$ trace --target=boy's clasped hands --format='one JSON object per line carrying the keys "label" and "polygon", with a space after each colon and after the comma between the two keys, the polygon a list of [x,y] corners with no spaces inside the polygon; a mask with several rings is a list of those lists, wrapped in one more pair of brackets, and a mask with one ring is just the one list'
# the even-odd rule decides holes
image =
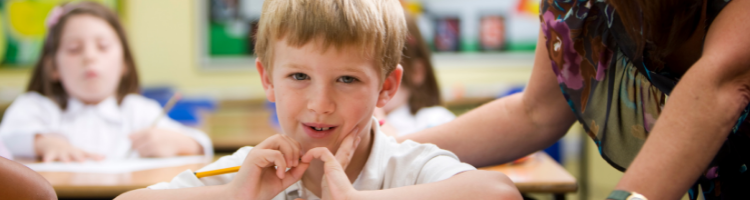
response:
{"label": "boy's clasped hands", "polygon": [[318,159],[324,162],[324,177],[322,183],[322,194],[321,199],[327,200],[334,199],[349,199],[356,195],[356,191],[347,176],[345,170],[361,140],[355,133],[359,130],[355,128],[342,142],[335,155],[330,152],[328,148],[324,147],[313,148],[303,154],[300,149],[300,144],[292,138],[281,134],[277,134],[265,140],[250,151],[243,163],[236,177],[227,186],[229,198],[238,199],[271,199],[293,184],[300,180],[312,161]]}

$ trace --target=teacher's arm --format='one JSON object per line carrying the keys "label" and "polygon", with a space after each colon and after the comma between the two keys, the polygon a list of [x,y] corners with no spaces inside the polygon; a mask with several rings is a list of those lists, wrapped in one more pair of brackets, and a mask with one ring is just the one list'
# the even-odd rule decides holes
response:
{"label": "teacher's arm", "polygon": [[685,74],[673,91],[660,116],[643,147],[618,184],[617,189],[638,192],[650,199],[679,199],[699,177],[719,150],[744,109],[750,100],[750,37],[746,37],[750,30],[750,23],[746,23],[750,16],[750,1],[731,1],[721,12],[712,24],[706,35],[702,56]]}
{"label": "teacher's arm", "polygon": [[575,120],[574,116],[561,92],[552,68],[545,43],[544,33],[540,32],[535,53],[535,59],[530,80],[524,92],[495,100],[460,116],[451,122],[398,138],[401,141],[408,139],[424,143],[433,143],[444,149],[450,150],[458,155],[460,160],[479,167],[508,162],[547,147],[551,145],[564,135]]}

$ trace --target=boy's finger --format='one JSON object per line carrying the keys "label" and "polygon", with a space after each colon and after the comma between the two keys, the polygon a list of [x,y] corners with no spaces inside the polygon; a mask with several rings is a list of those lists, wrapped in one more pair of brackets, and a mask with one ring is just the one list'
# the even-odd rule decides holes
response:
{"label": "boy's finger", "polygon": [[286,161],[282,153],[277,150],[272,150],[262,149],[258,152],[260,156],[258,162],[256,162],[257,167],[263,168],[270,167],[274,165],[276,166],[276,173],[279,179],[284,179],[285,175],[286,168],[287,166]]}
{"label": "boy's finger", "polygon": [[[270,137],[254,147],[254,148],[265,149],[269,149],[278,150],[279,146],[279,144],[278,139],[283,139],[284,135],[277,135]],[[278,138],[279,137],[280,137],[282,138]]]}
{"label": "boy's finger", "polygon": [[292,167],[288,172],[287,170],[285,178],[282,181],[283,187],[288,187],[297,182],[301,179],[304,173],[307,169],[309,167],[309,163],[302,163],[297,166],[298,167]]}
{"label": "boy's finger", "polygon": [[333,161],[335,161],[335,158],[326,147],[317,147],[307,151],[305,155],[301,159],[303,163],[309,163],[314,159],[319,159],[324,162]]}
{"label": "boy's finger", "polygon": [[301,179],[303,175],[308,168],[310,164],[308,163],[302,163],[295,167],[293,168],[288,171],[288,173],[296,179]]}
{"label": "boy's finger", "polygon": [[310,150],[302,157],[302,162],[306,163],[310,163],[314,159],[318,159],[324,162],[325,173],[327,173],[331,170],[344,172],[344,170],[334,155],[325,147],[318,147]]}
{"label": "boy's finger", "polygon": [[327,148],[323,147],[318,147],[312,149],[305,154],[302,161],[308,163],[314,158],[322,160],[324,163],[324,184],[327,180],[328,188],[332,185],[336,185],[336,187],[347,187],[351,187],[351,183],[344,170],[337,160],[335,156],[333,156]]}
{"label": "boy's finger", "polygon": [[301,145],[297,141],[290,137],[286,136],[284,136],[284,137],[289,144],[292,150],[291,149],[292,154],[292,158],[290,161],[290,167],[294,167],[298,166],[300,157],[300,147]]}
{"label": "boy's finger", "polygon": [[343,140],[336,153],[335,156],[337,160],[342,166],[345,170],[348,165],[354,153],[355,152],[360,140],[356,133],[352,133]]}
{"label": "boy's finger", "polygon": [[282,136],[278,143],[278,150],[282,153],[287,164],[292,165],[293,165],[295,157],[295,149],[292,144],[285,136]]}
{"label": "boy's finger", "polygon": [[290,137],[285,137],[290,145],[291,145],[292,151],[293,156],[292,157],[291,164],[290,162],[291,167],[295,167],[299,164],[300,154],[300,145],[297,141]]}

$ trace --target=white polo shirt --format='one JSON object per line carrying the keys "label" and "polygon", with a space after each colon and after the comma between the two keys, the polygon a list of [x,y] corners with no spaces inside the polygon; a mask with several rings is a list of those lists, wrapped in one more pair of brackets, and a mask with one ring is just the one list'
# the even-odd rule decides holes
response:
{"label": "white polo shirt", "polygon": [[[460,162],[456,155],[449,151],[443,150],[432,144],[422,144],[409,140],[399,143],[392,137],[387,136],[381,132],[377,120],[373,118],[372,125],[374,134],[371,152],[363,169],[353,184],[354,188],[358,190],[379,190],[435,182],[446,179],[464,171],[477,170],[473,166]],[[192,171],[187,170],[176,176],[171,182],[163,182],[147,187],[151,189],[169,189],[204,186],[225,184],[230,182],[237,173],[233,173],[201,178],[197,178]],[[237,166],[241,165],[252,147],[243,147],[231,155],[223,157],[197,171],[206,171]],[[301,181],[300,180],[272,199],[277,200],[301,198],[310,200],[319,198],[302,186]]]}
{"label": "white polo shirt", "polygon": [[439,106],[427,107],[419,109],[416,114],[411,114],[409,105],[405,104],[395,109],[388,114],[386,123],[388,123],[398,131],[398,135],[401,136],[413,133],[449,122],[456,118],[454,114],[444,107]]}
{"label": "white polo shirt", "polygon": [[[162,107],[155,101],[136,94],[128,94],[119,105],[113,96],[95,105],[87,105],[74,98],[68,100],[67,108],[63,110],[50,99],[36,92],[28,92],[18,97],[7,110],[0,125],[0,139],[15,157],[35,157],[34,138],[36,134],[54,134],[64,137],[74,146],[86,151],[103,155],[108,159],[119,159],[126,158],[131,146],[131,141],[128,136],[133,133],[151,127],[153,123],[162,112]],[[156,127],[170,130],[184,134],[192,138],[201,145],[207,158],[213,158],[213,149],[211,141],[206,134],[199,130],[184,126],[168,117],[161,117]]]}

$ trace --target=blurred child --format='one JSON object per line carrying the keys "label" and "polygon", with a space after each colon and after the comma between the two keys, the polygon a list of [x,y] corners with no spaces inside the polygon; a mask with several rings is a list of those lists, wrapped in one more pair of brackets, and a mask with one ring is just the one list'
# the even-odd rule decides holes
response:
{"label": "blurred child", "polygon": [[385,127],[391,126],[395,129],[396,135],[404,135],[412,133],[448,122],[455,119],[455,115],[451,112],[442,106],[440,91],[433,69],[431,61],[431,53],[420,32],[413,17],[407,14],[406,20],[409,33],[406,40],[401,63],[404,69],[404,74],[401,86],[394,98],[382,108],[386,115]]}
{"label": "blurred child", "polygon": [[232,155],[224,157],[200,170],[212,170],[242,165],[238,173],[199,178],[189,169],[178,175],[169,183],[161,183],[123,194],[119,199],[309,199],[468,199],[520,199],[520,195],[510,180],[500,172],[480,171],[465,163],[461,163],[454,154],[431,144],[419,144],[410,140],[400,143],[381,132],[377,121],[372,116],[374,108],[385,105],[398,90],[403,69],[397,68],[407,31],[401,6],[397,0],[331,0],[321,1],[265,0],[257,37],[256,52],[258,56],[256,63],[268,101],[275,102],[282,133],[267,139],[255,147],[243,147]]}
{"label": "blurred child", "polygon": [[132,149],[144,157],[163,157],[181,155],[213,155],[210,139],[202,132],[184,126],[166,117],[161,118],[153,128],[152,125],[163,110],[157,102],[139,95],[139,85],[135,63],[124,31],[115,14],[103,5],[91,2],[82,2],[56,7],[47,18],[48,33],[40,58],[34,70],[26,93],[17,98],[7,110],[0,126],[0,137],[13,154],[20,157],[41,157],[43,161],[76,161],[126,158]]}

